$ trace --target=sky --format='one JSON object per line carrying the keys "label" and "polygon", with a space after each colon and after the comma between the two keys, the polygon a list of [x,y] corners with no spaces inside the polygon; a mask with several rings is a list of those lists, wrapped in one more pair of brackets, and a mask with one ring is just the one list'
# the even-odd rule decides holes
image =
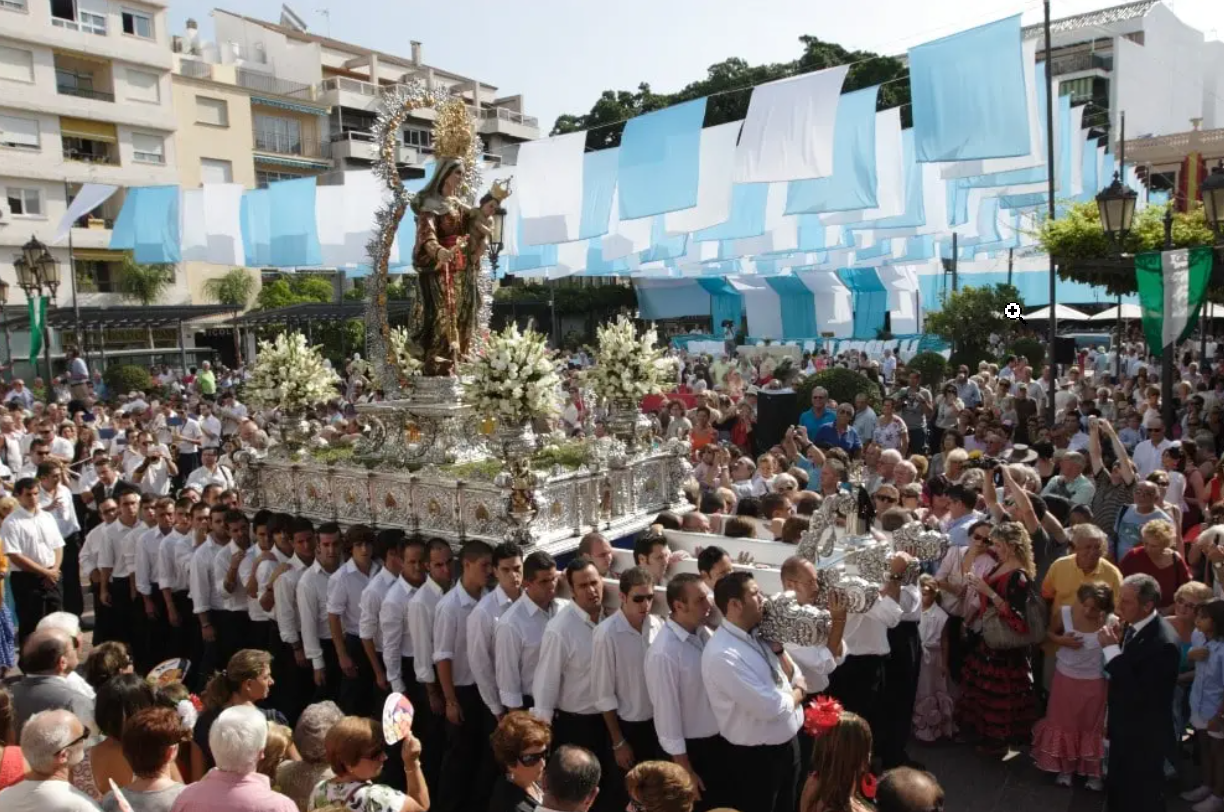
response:
{"label": "sky", "polygon": [[[801,54],[798,36],[806,33],[849,48],[899,55],[908,47],[1021,12],[1026,24],[1041,22],[1042,0],[672,0],[514,0],[423,3],[416,0],[292,0],[288,3],[306,23],[310,32],[408,58],[411,39],[422,42],[425,63],[497,86],[501,95],[523,94],[525,112],[538,117],[546,134],[560,113],[586,113],[604,89],[631,90],[646,81],[658,92],[672,92],[705,75],[709,65],[737,56],[752,64],[789,61]],[[169,9],[171,33],[181,34],[189,17],[198,20],[204,40],[214,40],[210,12],[215,7],[275,22],[280,18],[281,0],[172,0]],[[1224,36],[1224,0],[1165,0],[1181,19],[1216,40]],[[1119,4],[1116,0],[1051,0],[1054,19]]]}

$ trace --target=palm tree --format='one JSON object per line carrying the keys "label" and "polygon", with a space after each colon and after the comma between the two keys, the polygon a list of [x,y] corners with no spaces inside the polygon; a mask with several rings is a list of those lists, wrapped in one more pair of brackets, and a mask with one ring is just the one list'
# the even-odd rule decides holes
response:
{"label": "palm tree", "polygon": [[[124,259],[118,283],[118,291],[125,298],[134,300],[146,307],[158,301],[169,287],[173,284],[174,264],[139,264],[129,255]],[[148,330],[150,350],[154,348],[152,326]]]}
{"label": "palm tree", "polygon": [[[236,317],[241,311],[246,309],[255,294],[256,279],[243,268],[233,268],[223,276],[211,278],[204,285],[204,295],[220,304],[232,307]],[[238,324],[234,323],[233,332],[237,364],[241,366],[242,356]]]}

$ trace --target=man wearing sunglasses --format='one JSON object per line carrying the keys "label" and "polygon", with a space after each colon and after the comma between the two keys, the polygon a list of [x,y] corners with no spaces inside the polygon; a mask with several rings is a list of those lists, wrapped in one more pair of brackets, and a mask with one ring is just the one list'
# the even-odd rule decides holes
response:
{"label": "man wearing sunglasses", "polygon": [[0,793],[0,807],[8,812],[40,812],[53,809],[57,812],[91,812],[98,808],[88,797],[74,788],[69,779],[69,772],[82,761],[89,732],[69,710],[54,709],[42,712],[30,717],[21,736],[21,752],[31,768],[25,779]]}
{"label": "man wearing sunglasses", "polygon": [[1142,423],[1146,433],[1146,438],[1135,447],[1133,454],[1133,460],[1137,469],[1136,476],[1138,480],[1143,480],[1154,471],[1162,468],[1161,461],[1163,452],[1172,444],[1166,435],[1165,427],[1160,417],[1156,412],[1149,411],[1143,419]]}

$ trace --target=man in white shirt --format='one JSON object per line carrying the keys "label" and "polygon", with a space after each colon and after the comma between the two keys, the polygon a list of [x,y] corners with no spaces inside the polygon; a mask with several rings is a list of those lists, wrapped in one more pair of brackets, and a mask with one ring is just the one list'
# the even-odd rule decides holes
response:
{"label": "man in white shirt", "polygon": [[168,657],[172,634],[164,608],[157,569],[162,547],[173,532],[175,513],[174,500],[169,497],[161,497],[155,504],[156,525],[138,535],[135,551],[135,582],[141,602],[137,615],[141,622],[132,651],[134,662],[138,671],[144,673]]}
{"label": "man in white shirt", "polygon": [[1153,472],[1162,468],[1162,454],[1171,444],[1164,425],[1159,415],[1152,413],[1144,417],[1143,424],[1148,437],[1136,446],[1132,458],[1137,470],[1136,475],[1137,480],[1143,480]]}
{"label": "man in white shirt", "polygon": [[209,484],[215,484],[223,490],[232,488],[234,484],[233,475],[229,468],[218,463],[218,449],[214,447],[205,447],[201,453],[202,465],[190,473],[187,478],[186,487],[195,486],[201,493]]}
{"label": "man in white shirt", "polygon": [[725,618],[702,653],[702,676],[721,735],[728,743],[728,765],[735,764],[735,771],[754,780],[736,782],[734,807],[744,812],[789,812],[795,808],[795,793],[800,768],[797,734],[802,724],[802,706],[807,690],[801,673],[780,645],[767,643],[754,634],[763,614],[764,597],[750,572],[739,571],[722,578],[715,587],[715,602]]}
{"label": "man in white shirt", "polygon": [[[592,683],[593,632],[603,619],[603,581],[590,559],[577,558],[570,561],[565,570],[565,578],[572,595],[572,602],[558,612],[545,628],[532,690],[535,705],[532,714],[553,726],[553,747],[563,744],[577,745],[592,751],[606,766],[609,761],[611,745],[594,694]],[[605,769],[601,785],[604,791],[611,791],[616,778],[611,769]]]}
{"label": "man in white shirt", "polygon": [[64,543],[61,571],[61,579],[64,609],[79,616],[84,612],[83,594],[79,568],[79,559],[81,539],[80,528],[71,491],[63,482],[63,467],[54,463],[43,463],[38,467],[39,493],[39,507],[53,517]]}
{"label": "man in white shirt", "polygon": [[172,478],[177,478],[178,470],[167,447],[154,442],[152,434],[142,431],[137,437],[136,452],[143,455],[143,459],[133,472],[131,478],[140,485],[143,492],[159,496],[169,496]]}
{"label": "man in white shirt", "polygon": [[332,521],[319,526],[314,563],[299,577],[296,595],[302,642],[306,658],[310,661],[316,693],[319,699],[338,696],[341,674],[340,666],[332,640],[327,609],[327,594],[330,578],[340,567],[342,540],[340,526]]}
{"label": "man in white shirt", "polygon": [[375,679],[360,639],[361,595],[380,568],[374,560],[374,534],[368,527],[358,526],[351,529],[347,538],[352,557],[329,578],[326,611],[331,641],[341,673],[339,704],[347,715],[372,716],[374,693],[370,688]]}
{"label": "man in white shirt", "polygon": [[[651,613],[654,596],[655,581],[652,572],[638,565],[626,571],[619,578],[620,608],[597,627],[593,635],[592,682],[597,707],[602,714],[611,744],[613,757],[622,774],[618,783],[623,788],[624,776],[636,763],[661,758],[661,752],[653,725],[654,710],[644,678],[644,665],[646,654],[663,626],[663,618]],[[614,796],[612,804],[621,800]]]}
{"label": "man in white shirt", "polygon": [[[388,590],[380,605],[378,622],[382,641],[382,655],[386,678],[390,690],[405,694],[416,709],[412,722],[413,735],[423,741],[432,716],[426,712],[428,700],[421,685],[416,681],[412,636],[408,626],[408,609],[412,596],[426,581],[426,544],[421,538],[400,533],[396,541],[402,568],[399,576]],[[387,783],[396,788],[406,786],[402,763],[390,752],[385,771]],[[423,754],[422,768],[440,765],[440,759],[429,759]]]}
{"label": "man in white shirt", "polygon": [[220,447],[222,438],[222,425],[218,417],[213,414],[213,406],[206,402],[201,402],[199,408],[200,415],[199,422],[203,437],[202,449],[211,448],[216,449]]}
{"label": "man in white shirt", "polygon": [[23,459],[21,438],[22,434],[18,429],[18,423],[11,414],[2,414],[0,418],[0,438],[3,442],[0,446],[0,461],[6,465],[13,471],[17,471],[22,467]]}
{"label": "man in white shirt", "polygon": [[247,607],[248,599],[245,586],[240,577],[241,568],[250,551],[249,521],[244,513],[234,509],[224,510],[217,506],[210,513],[214,538],[227,540],[225,546],[214,556],[212,564],[214,582],[219,585],[223,611],[218,612],[219,652],[223,663],[227,663],[230,657],[239,650],[246,648],[249,637],[250,623]]}
{"label": "man in white shirt", "polygon": [[506,713],[498,692],[494,652],[494,635],[496,624],[521,595],[523,582],[523,556],[521,548],[513,542],[504,542],[493,549],[492,566],[497,585],[484,596],[468,618],[467,635],[468,662],[484,705],[497,720]]}
{"label": "man in white shirt", "polygon": [[3,549],[11,564],[10,581],[12,585],[14,604],[20,619],[19,646],[23,645],[41,618],[62,608],[62,599],[60,583],[64,543],[55,520],[39,508],[39,486],[36,480],[28,478],[16,482],[14,493],[19,504],[0,526],[0,536],[3,540]]}
{"label": "man in white shirt", "polygon": [[167,622],[169,638],[166,644],[167,656],[186,656],[194,662],[198,661],[199,647],[199,631],[189,598],[191,557],[197,545],[205,540],[207,532],[206,526],[197,535],[192,522],[193,503],[188,498],[181,498],[174,502],[174,525],[171,533],[163,539],[158,555],[155,571]]}
{"label": "man in white shirt", "polygon": [[494,719],[483,704],[468,657],[467,625],[472,613],[483,597],[492,572],[492,548],[483,541],[469,541],[463,545],[459,555],[461,570],[459,581],[437,604],[434,622],[433,655],[438,681],[445,698],[445,715],[447,720],[446,749],[443,757],[437,808],[445,812],[487,808],[489,793],[494,775],[485,743],[494,726]]}
{"label": "man in white shirt", "polygon": [[314,528],[309,519],[296,517],[290,529],[293,542],[293,555],[284,569],[277,570],[269,585],[274,597],[273,609],[280,639],[281,671],[290,675],[281,686],[274,686],[274,696],[278,707],[291,719],[296,718],[310,701],[314,693],[313,670],[305,654],[297,605],[296,594],[301,575],[314,564],[316,547]]}
{"label": "man in white shirt", "polygon": [[80,577],[88,586],[94,601],[95,613],[94,639],[100,642],[98,629],[105,626],[104,618],[107,608],[100,602],[100,571],[98,563],[100,550],[110,526],[116,520],[118,513],[118,506],[114,499],[104,499],[99,506],[100,522],[86,534],[79,556]]}
{"label": "man in white shirt", "polygon": [[[223,586],[214,579],[213,561],[229,541],[222,514],[220,525],[221,535],[213,531],[218,525],[207,505],[193,507],[193,521],[203,524],[208,529],[205,541],[196,547],[191,558],[189,570],[189,591],[193,609],[201,634],[201,667],[196,674],[210,674],[226,666],[220,655],[220,642],[217,622],[224,623],[221,619],[224,609]],[[202,685],[206,677],[200,677],[198,684]]]}
{"label": "man in white shirt", "polygon": [[557,598],[558,574],[555,559],[548,553],[538,550],[528,555],[523,564],[523,593],[502,615],[494,630],[494,663],[499,702],[505,711],[532,708],[535,702],[531,695],[543,636],[547,624],[568,601]]}
{"label": "man in white shirt", "polygon": [[21,730],[21,752],[30,769],[24,779],[0,792],[0,808],[8,812],[95,812],[98,808],[89,797],[75,788],[69,778],[71,771],[83,761],[89,731],[70,710],[44,710],[31,716]]}
{"label": "man in white shirt", "polygon": [[240,424],[247,418],[248,411],[246,406],[238,402],[232,392],[227,392],[220,396],[216,410],[217,414],[221,419],[221,436],[225,438],[238,433]]}
{"label": "man in white shirt", "polygon": [[414,670],[417,683],[421,685],[426,698],[425,705],[417,707],[416,714],[426,716],[422,721],[423,768],[426,778],[436,780],[440,773],[445,736],[445,699],[437,679],[434,661],[434,630],[437,605],[451,585],[451,562],[453,555],[449,543],[435,537],[428,542],[426,550],[426,569],[428,577],[413,595],[408,605],[408,625],[414,653]]}
{"label": "man in white shirt", "polygon": [[[249,626],[248,646],[266,650],[274,653],[279,651],[278,638],[273,617],[273,594],[264,589],[270,581],[273,572],[288,562],[292,555],[292,545],[291,536],[288,532],[280,534],[285,550],[277,548],[270,530],[271,512],[260,509],[253,518],[251,526],[254,538],[253,544],[239,567],[238,580],[247,597],[247,611]],[[286,677],[274,668],[274,680]]]}
{"label": "man in white shirt", "polygon": [[380,624],[381,607],[387,593],[399,579],[402,572],[402,553],[397,541],[404,535],[403,530],[394,529],[378,532],[375,541],[375,555],[382,563],[382,567],[360,595],[359,637],[365,658],[369,664],[379,691],[385,694],[391,690],[387,680],[383,662],[383,645]]}
{"label": "man in white shirt", "polygon": [[[135,578],[135,551],[138,538],[147,528],[139,519],[141,496],[135,486],[124,482],[116,491],[119,513],[118,520],[112,524],[99,552],[99,567],[101,571],[100,602],[108,607],[106,627],[102,630],[105,639],[127,640],[138,625]],[[95,628],[95,641],[99,635]]]}

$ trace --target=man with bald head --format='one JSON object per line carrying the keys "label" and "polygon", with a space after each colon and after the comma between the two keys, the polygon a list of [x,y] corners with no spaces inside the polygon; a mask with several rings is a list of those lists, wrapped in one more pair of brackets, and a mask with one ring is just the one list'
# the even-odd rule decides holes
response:
{"label": "man with bald head", "polygon": [[595,566],[601,577],[619,577],[612,571],[613,555],[613,548],[609,541],[599,532],[591,532],[581,538],[576,556],[587,556]]}
{"label": "man with bald head", "polygon": [[73,787],[70,781],[70,771],[83,761],[86,739],[89,733],[81,721],[65,710],[48,710],[33,716],[23,730],[20,740],[21,754],[28,763],[30,768],[24,779],[0,792],[0,808],[8,812],[94,812],[99,808],[85,795]]}
{"label": "man with bald head", "polygon": [[875,799],[878,812],[926,812],[937,809],[942,809],[944,801],[944,791],[935,778],[930,773],[906,767],[900,767],[887,772],[879,782]]}
{"label": "man with bald head", "polygon": [[43,711],[59,709],[71,711],[87,725],[93,722],[93,703],[85,696],[71,687],[66,678],[79,665],[79,653],[71,636],[59,628],[35,630],[28,638],[23,649],[21,663],[24,675],[11,689],[16,728],[19,734],[25,721],[35,714]]}

